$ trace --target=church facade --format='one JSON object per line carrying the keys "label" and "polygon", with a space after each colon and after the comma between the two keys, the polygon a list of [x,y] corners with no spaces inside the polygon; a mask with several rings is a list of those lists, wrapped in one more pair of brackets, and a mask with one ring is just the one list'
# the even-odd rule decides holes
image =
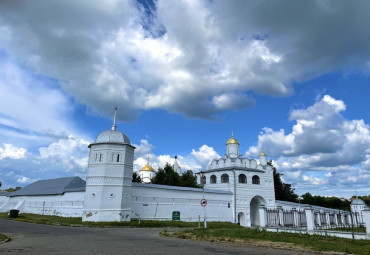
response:
{"label": "church facade", "polygon": [[[240,155],[238,142],[233,136],[227,141],[225,158],[213,160],[208,170],[204,170],[197,174],[198,182],[203,188],[190,188],[151,184],[150,179],[154,176],[155,172],[148,162],[139,173],[144,183],[132,183],[134,152],[135,148],[131,144],[130,139],[116,128],[115,116],[112,128],[99,134],[94,143],[89,145],[90,151],[86,178],[86,182],[78,177],[70,177],[37,181],[11,194],[6,199],[0,198],[0,211],[4,212],[13,209],[18,209],[22,213],[32,213],[73,217],[82,217],[83,221],[129,221],[133,219],[164,220],[171,220],[173,212],[180,212],[180,220],[187,221],[195,221],[206,219],[210,221],[222,221],[238,223],[244,226],[258,226],[260,221],[259,216],[259,209],[275,207],[273,176],[272,168],[267,163],[267,156],[262,152],[258,160],[245,158]],[[178,172],[182,172],[176,158],[173,169]]]}
{"label": "church facade", "polygon": [[262,151],[258,160],[245,158],[239,153],[239,143],[233,136],[226,142],[226,153],[224,157],[219,159],[213,159],[208,170],[202,171],[198,174],[198,183],[202,184],[205,188],[220,190],[227,190],[233,193],[232,199],[233,201],[233,217],[235,221],[241,225],[250,227],[260,224],[259,213],[260,208],[275,208],[275,196],[274,189],[273,170],[271,166],[267,164],[267,155]]}

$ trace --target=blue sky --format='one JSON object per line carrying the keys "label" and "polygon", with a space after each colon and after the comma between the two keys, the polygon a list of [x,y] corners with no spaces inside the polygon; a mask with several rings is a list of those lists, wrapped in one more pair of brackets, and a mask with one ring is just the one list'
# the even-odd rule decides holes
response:
{"label": "blue sky", "polygon": [[355,194],[370,195],[370,117],[369,106],[370,36],[367,30],[370,20],[367,1],[311,1],[303,2],[281,1],[118,1],[56,1],[51,4],[47,1],[8,1],[0,4],[0,177],[4,188],[25,185],[40,179],[77,175],[85,177],[89,145],[99,133],[111,127],[114,107],[118,105],[118,129],[124,132],[136,147],[134,167],[138,171],[145,163],[148,155],[155,169],[173,161],[176,154],[182,168],[197,171],[207,168],[211,160],[225,154],[225,144],[233,131],[240,144],[240,151],[245,157],[256,158],[262,148],[283,175],[284,181],[291,183],[299,194],[334,195],[348,197]]}

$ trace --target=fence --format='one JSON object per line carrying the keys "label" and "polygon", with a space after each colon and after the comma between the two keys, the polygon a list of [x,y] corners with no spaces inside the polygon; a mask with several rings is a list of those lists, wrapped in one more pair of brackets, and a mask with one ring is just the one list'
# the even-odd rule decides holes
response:
{"label": "fence", "polygon": [[309,209],[307,213],[305,209],[296,210],[295,208],[288,210],[284,210],[280,207],[273,209],[266,209],[266,227],[280,229],[288,229],[291,231],[295,230],[301,232],[302,230],[307,231],[307,224],[308,220],[311,220],[310,230],[316,232],[324,231],[326,236],[328,231],[347,232],[351,232],[353,239],[356,233],[363,235],[366,233],[366,226],[363,213],[357,212],[350,212],[335,210],[319,210]]}
{"label": "fence", "polygon": [[267,218],[267,226],[272,227],[297,227],[304,228],[307,226],[307,222],[306,218],[305,211],[301,210],[285,210],[281,209],[277,208],[279,209],[268,209],[266,210]]}

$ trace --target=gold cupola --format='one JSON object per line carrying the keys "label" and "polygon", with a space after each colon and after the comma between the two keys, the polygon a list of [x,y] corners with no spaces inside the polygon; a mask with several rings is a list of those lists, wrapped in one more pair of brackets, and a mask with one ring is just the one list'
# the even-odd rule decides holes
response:
{"label": "gold cupola", "polygon": [[142,167],[140,171],[153,171],[154,173],[154,169],[149,165],[149,158],[148,156],[147,163],[143,168]]}
{"label": "gold cupola", "polygon": [[233,133],[232,131],[232,136],[229,140],[228,138],[227,144],[238,144],[239,145],[238,141],[233,137]]}

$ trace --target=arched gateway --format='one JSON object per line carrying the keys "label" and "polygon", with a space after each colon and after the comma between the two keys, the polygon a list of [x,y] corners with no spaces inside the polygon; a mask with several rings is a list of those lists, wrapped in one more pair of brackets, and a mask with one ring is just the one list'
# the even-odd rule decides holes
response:
{"label": "arched gateway", "polygon": [[264,198],[260,196],[256,196],[254,197],[253,197],[250,203],[250,214],[251,226],[260,226],[260,222],[259,209],[260,205],[266,205],[266,202]]}

